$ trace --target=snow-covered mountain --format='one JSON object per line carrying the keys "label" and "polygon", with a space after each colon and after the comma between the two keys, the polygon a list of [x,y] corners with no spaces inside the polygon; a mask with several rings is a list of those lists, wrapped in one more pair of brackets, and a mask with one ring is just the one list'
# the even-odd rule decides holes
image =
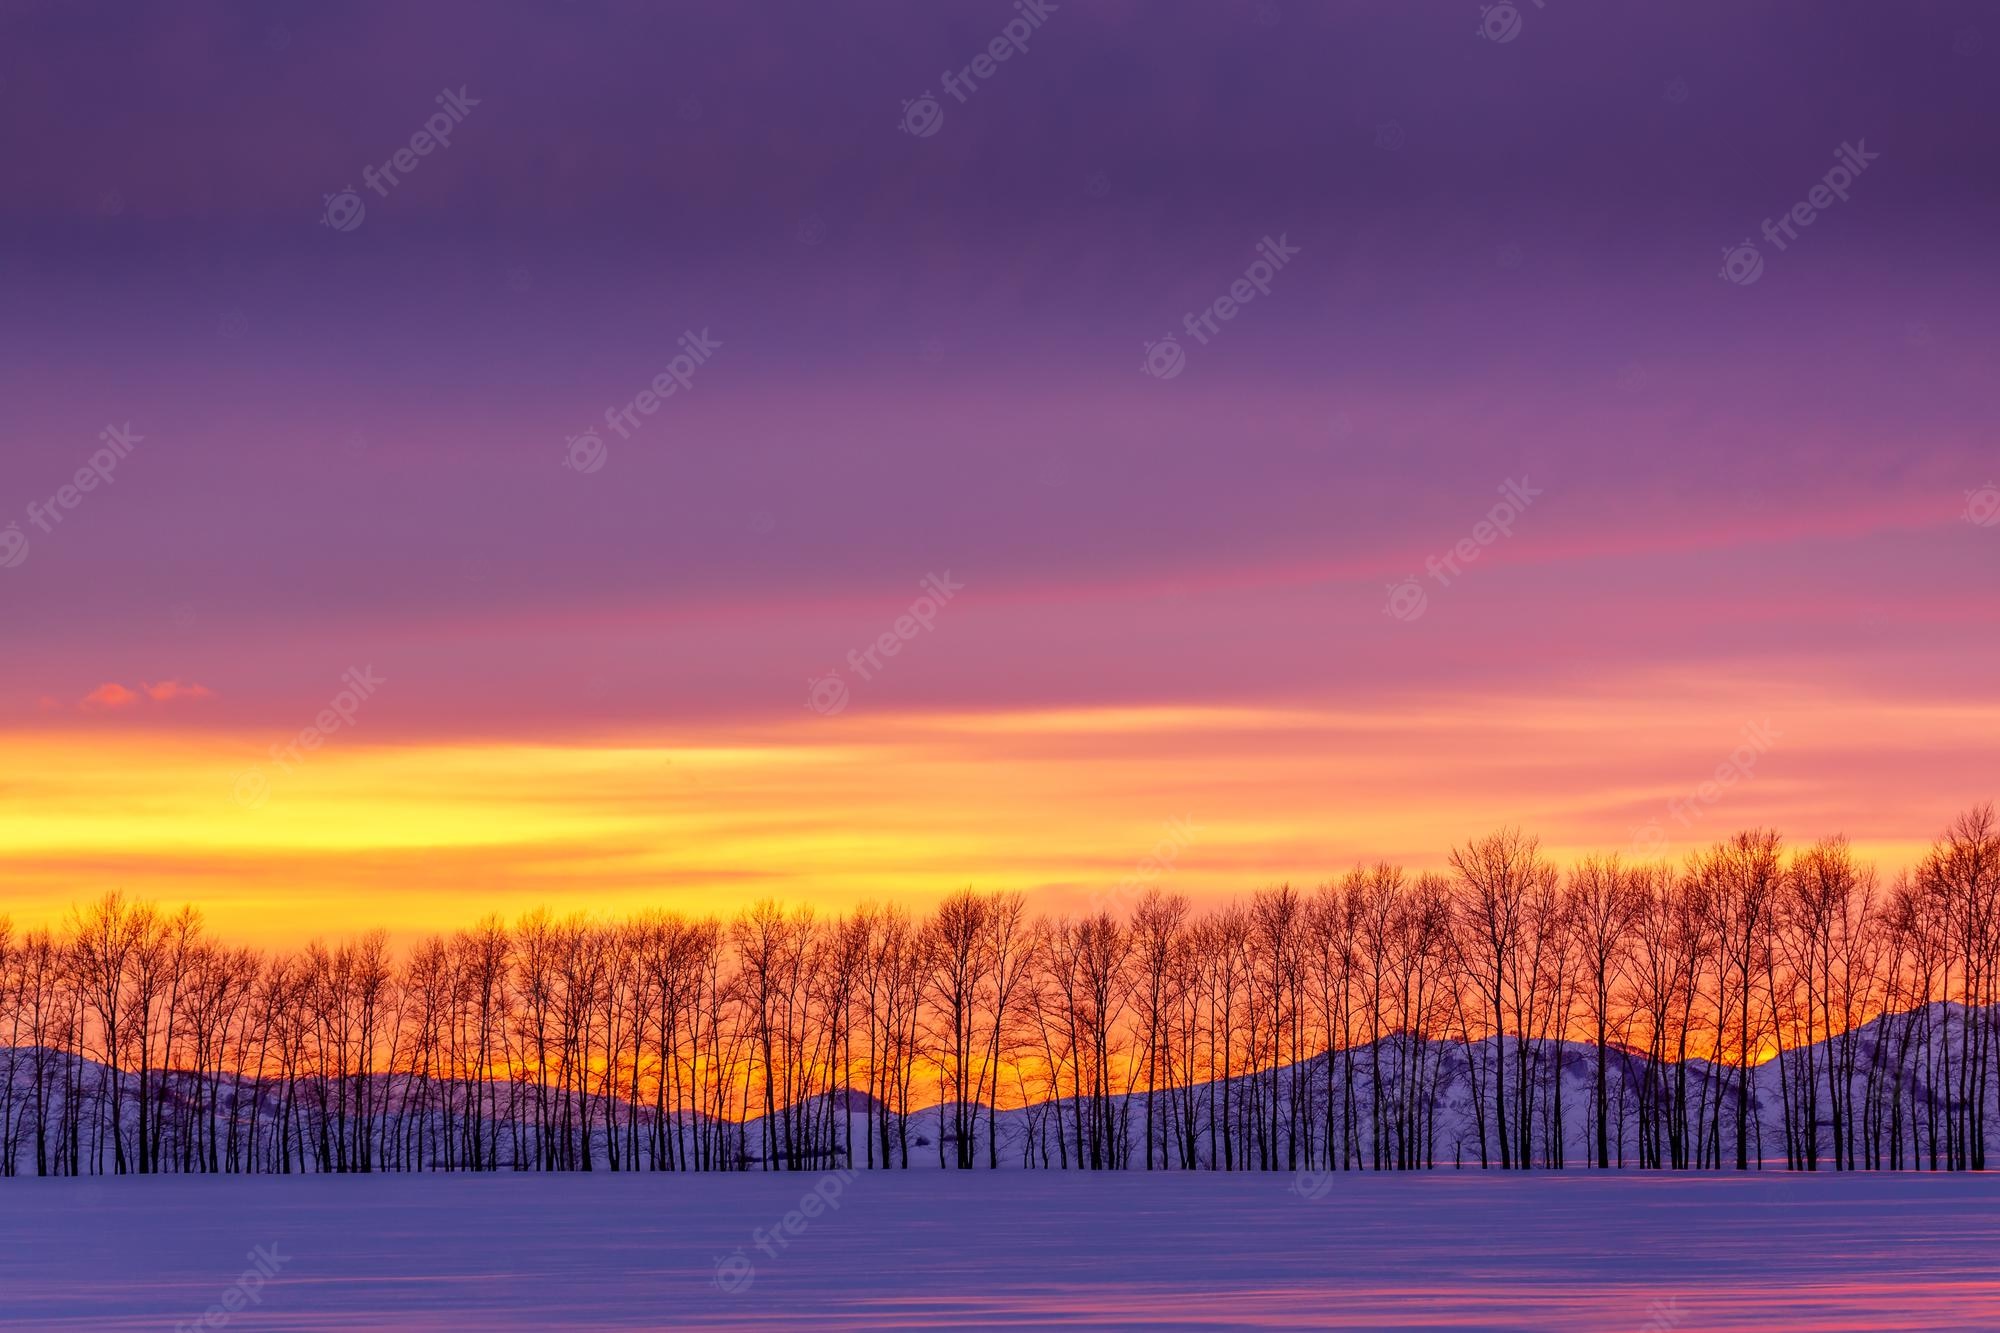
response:
{"label": "snow-covered mountain", "polygon": [[[1579,1042],[1420,1042],[1398,1034],[1376,1043],[1218,1082],[1156,1090],[1151,1099],[1155,1163],[1172,1168],[1311,1169],[1344,1159],[1325,1145],[1345,1142],[1345,1164],[1362,1168],[1499,1164],[1497,1086],[1504,1077],[1511,1146],[1525,1138],[1533,1165],[1589,1166],[1596,1152],[1596,1048]],[[971,1131],[973,1165],[1018,1169],[1087,1165],[1144,1167],[1148,1101],[1145,1091],[1001,1107],[931,1103],[899,1117],[862,1091],[847,1090],[741,1122],[674,1123],[683,1140],[700,1132],[716,1145],[709,1159],[752,1170],[776,1165],[804,1169],[875,1162],[915,1168],[957,1164],[961,1131]],[[1845,1037],[1794,1050],[1751,1067],[1747,1108],[1749,1157],[1769,1167],[1785,1166],[1788,1101],[1796,1151],[1803,1156],[1808,1113],[1819,1166],[1833,1165],[1836,1119],[1865,1164],[1871,1147],[1900,1139],[1903,1165],[1928,1165],[1934,1148],[1948,1157],[1953,1124],[1984,1127],[1965,1112],[1960,1054],[1967,1013],[1958,1005],[1872,1020]],[[1608,1141],[1615,1165],[1645,1166],[1647,1142],[1672,1166],[1674,1106],[1684,1100],[1690,1136],[1684,1160],[1701,1165],[1703,1143],[1729,1167],[1736,1153],[1736,1070],[1699,1060],[1651,1066],[1642,1053],[1614,1046],[1607,1051]],[[176,1072],[163,1076],[169,1133],[220,1143],[229,1132],[295,1135],[303,1162],[321,1139],[321,1118],[354,1115],[337,1087],[324,1099],[315,1080],[295,1087],[283,1116],[278,1083]],[[75,1128],[85,1156],[113,1157],[98,1125],[109,1070],[66,1053],[42,1052],[43,1102],[36,1115],[33,1049],[1,1049],[0,1077],[0,1160],[17,1173],[35,1171],[34,1124],[57,1138],[70,1131],[64,1088],[84,1090]],[[370,1135],[408,1137],[412,1118],[429,1115],[416,1132],[436,1137],[463,1132],[463,1120],[442,1120],[439,1085],[378,1074],[366,1081]],[[614,1125],[629,1170],[631,1141],[640,1140],[642,1168],[650,1164],[652,1107],[594,1096],[578,1102],[569,1132],[580,1145],[586,1120],[592,1169],[610,1164]],[[536,1158],[532,1114],[515,1084],[515,1114],[485,1117],[482,1132],[506,1164]],[[123,1131],[136,1135],[139,1079],[121,1073]],[[511,1085],[489,1082],[476,1090],[484,1105],[506,1107]],[[1996,1121],[1992,1068],[1977,1078],[1987,1122]],[[1828,1076],[1836,1060],[1852,1065],[1852,1077]],[[397,1155],[373,1151],[371,1167]]]}

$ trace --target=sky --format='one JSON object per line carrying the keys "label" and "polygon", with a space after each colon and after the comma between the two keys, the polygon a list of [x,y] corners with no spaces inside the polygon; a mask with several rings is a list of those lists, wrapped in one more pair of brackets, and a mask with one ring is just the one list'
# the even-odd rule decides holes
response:
{"label": "sky", "polygon": [[730,912],[763,896],[836,910],[870,898],[923,905],[956,888],[1017,889],[1049,912],[1119,904],[1155,882],[1207,902],[1388,857],[1418,868],[1502,824],[1536,831],[1550,852],[1675,856],[1741,826],[1775,824],[1795,843],[1842,832],[1893,875],[1960,809],[1995,796],[2000,498],[1995,439],[2000,22],[1978,4],[1237,3],[521,4],[173,6],[25,0],[0,17],[0,730],[0,912],[37,924],[107,890],[200,907],[222,934],[276,945],[383,924],[402,937],[529,909]]}

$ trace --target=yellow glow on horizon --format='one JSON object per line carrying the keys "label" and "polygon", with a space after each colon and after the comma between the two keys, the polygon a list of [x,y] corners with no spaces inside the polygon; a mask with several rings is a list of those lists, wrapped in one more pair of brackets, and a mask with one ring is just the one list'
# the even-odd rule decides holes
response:
{"label": "yellow glow on horizon", "polygon": [[[1535,831],[1559,861],[1593,850],[1632,853],[1635,828],[1660,825],[1673,858],[1743,825],[1774,824],[1793,845],[1842,830],[1889,875],[1911,863],[1954,811],[1990,793],[1964,786],[2000,737],[2000,708],[1893,704],[1737,682],[1730,688],[1646,680],[1586,697],[1440,697],[1390,709],[1295,701],[1274,705],[1123,707],[820,717],[655,736],[386,742],[340,734],[286,769],[264,754],[265,737],[86,728],[9,735],[13,777],[0,820],[0,912],[32,926],[114,887],[164,903],[195,902],[221,936],[272,945],[384,925],[401,938],[535,907],[615,913],[651,906],[726,914],[763,896],[836,910],[873,898],[926,905],[961,885],[1027,890],[1037,910],[1072,910],[1135,876],[1175,819],[1193,826],[1158,881],[1205,903],[1285,880],[1309,886],[1366,859],[1438,867],[1452,845],[1507,822]],[[1701,784],[1767,711],[1781,734],[1742,779],[1702,799]],[[248,768],[262,770],[264,799],[247,807],[236,795]]]}

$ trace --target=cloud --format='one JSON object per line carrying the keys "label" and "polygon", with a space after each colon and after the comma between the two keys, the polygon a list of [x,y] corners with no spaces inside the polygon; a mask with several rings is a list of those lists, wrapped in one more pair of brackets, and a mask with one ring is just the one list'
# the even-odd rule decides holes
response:
{"label": "cloud", "polygon": [[214,692],[197,683],[169,680],[157,683],[142,682],[137,692],[117,682],[107,682],[96,687],[79,702],[79,708],[84,711],[123,710],[147,700],[163,704],[187,700],[206,700],[215,698]]}
{"label": "cloud", "polygon": [[184,683],[177,680],[171,680],[153,684],[142,683],[141,689],[152,701],[165,703],[181,699],[205,700],[215,698],[213,691],[197,683]]}

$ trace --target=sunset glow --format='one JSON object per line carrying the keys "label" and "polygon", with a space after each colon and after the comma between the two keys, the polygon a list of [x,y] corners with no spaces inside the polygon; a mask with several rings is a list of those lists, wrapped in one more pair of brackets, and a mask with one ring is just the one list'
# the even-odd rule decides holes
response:
{"label": "sunset glow", "polygon": [[[201,905],[221,935],[271,945],[382,923],[401,936],[455,928],[491,909],[510,916],[536,906],[618,913],[651,904],[725,916],[762,896],[841,910],[870,899],[928,903],[957,886],[1026,890],[1039,910],[1071,910],[1135,877],[1214,902],[1280,881],[1309,886],[1377,857],[1436,867],[1448,846],[1504,822],[1533,827],[1558,859],[1600,850],[1677,859],[1736,826],[1771,824],[1806,839],[1840,830],[1889,871],[1913,863],[2000,737],[2000,707],[1803,691],[1767,680],[1691,681],[1649,671],[1591,692],[1394,696],[1369,709],[1334,700],[961,711],[808,713],[663,730],[405,738],[366,723],[309,754],[274,761],[265,733],[69,723],[22,732],[9,743],[18,765],[0,827],[17,918],[41,923],[108,889]],[[1171,819],[1194,830],[1160,871],[1139,870]],[[1748,771],[1707,801],[1699,791],[1741,748]],[[1761,750],[1745,741],[1746,729],[1768,720],[1773,739]],[[251,769],[264,774],[260,800],[236,789]],[[980,635],[981,610],[968,604],[960,630]]]}
{"label": "sunset glow", "polygon": [[1789,1333],[2000,1326],[2000,324],[2000,84],[1991,4],[1325,0],[466,0],[10,1],[0,28],[0,880],[0,1326],[100,1328],[1362,1329]]}

